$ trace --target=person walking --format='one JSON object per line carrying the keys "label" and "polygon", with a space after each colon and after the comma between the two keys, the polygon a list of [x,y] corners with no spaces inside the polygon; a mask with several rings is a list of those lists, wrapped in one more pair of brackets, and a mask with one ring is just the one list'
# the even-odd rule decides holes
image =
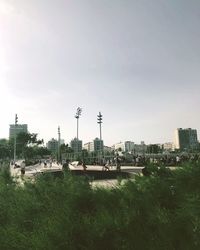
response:
{"label": "person walking", "polygon": [[116,169],[119,173],[121,170],[121,168],[120,159],[117,154],[116,159]]}
{"label": "person walking", "polygon": [[87,167],[83,161],[82,164],[82,165],[84,172],[87,170]]}
{"label": "person walking", "polygon": [[21,172],[21,175],[24,176],[25,172],[25,161],[22,161],[20,168]]}

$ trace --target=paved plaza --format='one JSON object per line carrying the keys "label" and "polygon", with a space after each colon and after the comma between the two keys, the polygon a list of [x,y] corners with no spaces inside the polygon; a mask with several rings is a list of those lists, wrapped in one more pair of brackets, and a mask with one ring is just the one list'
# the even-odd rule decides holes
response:
{"label": "paved plaza", "polygon": [[[44,163],[38,164],[40,163],[30,166],[26,166],[25,169],[25,173],[22,177],[21,172],[21,167],[15,168],[14,165],[10,165],[10,169],[11,175],[12,176],[16,179],[18,183],[23,184],[24,180],[29,180],[34,179],[34,176],[38,173],[50,172],[61,171],[62,169],[62,165],[55,162],[51,164],[47,163],[46,167]],[[104,187],[113,187],[117,185],[118,181],[115,179],[112,179],[108,180],[96,180],[91,183],[93,187],[101,186]],[[132,173],[134,174],[141,173],[143,167],[138,167],[122,166],[121,169],[122,171]],[[87,169],[86,172],[89,171],[101,171],[103,170],[103,166],[95,165],[87,165]],[[77,171],[83,170],[83,166],[76,164],[69,164],[69,166],[70,170]],[[20,160],[15,163],[19,166],[21,166],[23,161],[21,160]],[[110,171],[114,171],[116,170],[116,166],[112,166],[111,168],[110,166]]]}

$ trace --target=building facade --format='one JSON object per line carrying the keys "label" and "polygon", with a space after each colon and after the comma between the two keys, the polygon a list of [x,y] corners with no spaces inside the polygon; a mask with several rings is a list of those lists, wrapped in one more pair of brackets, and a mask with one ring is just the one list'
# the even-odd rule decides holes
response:
{"label": "building facade", "polygon": [[9,130],[9,139],[13,138],[19,134],[20,133],[25,132],[23,133],[28,133],[28,125],[26,124],[20,124],[14,125],[16,124],[11,124]]}
{"label": "building facade", "polygon": [[82,141],[76,138],[75,137],[72,141],[71,139],[70,146],[73,150],[75,152],[81,152],[82,150]]}
{"label": "building facade", "polygon": [[174,143],[175,149],[177,149],[181,151],[184,151],[193,150],[197,149],[199,145],[197,135],[197,130],[195,129],[188,128],[184,129],[180,128],[178,128],[175,130]]}
{"label": "building facade", "polygon": [[90,152],[91,144],[91,142],[87,142],[89,143],[85,143],[83,146],[83,149],[88,150],[86,151]]}
{"label": "building facade", "polygon": [[95,152],[99,151],[103,151],[104,147],[103,140],[98,139],[100,138],[96,138],[91,142],[90,147],[90,152],[94,152],[95,150]]}
{"label": "building facade", "polygon": [[135,146],[134,142],[130,141],[126,141],[124,142],[120,142],[116,144],[115,144],[114,148],[116,149],[114,150],[120,150],[120,149],[124,152],[132,152],[134,149],[134,144]]}
{"label": "building facade", "polygon": [[170,152],[174,150],[174,144],[171,142],[167,142],[163,144],[163,151],[166,152]]}
{"label": "building facade", "polygon": [[134,150],[132,151],[134,154],[135,155],[145,155],[143,154],[147,153],[147,146],[144,141],[140,141],[142,142],[139,144],[135,144],[134,146]]}
{"label": "building facade", "polygon": [[49,141],[48,141],[46,145],[48,149],[52,152],[56,153],[58,150],[58,145],[59,143],[57,142],[59,141],[53,138]]}

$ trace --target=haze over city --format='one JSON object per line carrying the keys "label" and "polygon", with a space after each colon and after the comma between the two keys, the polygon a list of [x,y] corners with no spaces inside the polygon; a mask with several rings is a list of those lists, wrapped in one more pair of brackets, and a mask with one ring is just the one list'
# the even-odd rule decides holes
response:
{"label": "haze over city", "polygon": [[61,0],[56,1],[36,0],[0,0],[0,107],[1,121],[0,138],[8,138],[9,124],[14,123],[15,113],[19,118],[19,123],[28,123],[29,131],[37,133],[47,141],[53,137],[57,137],[57,128],[60,124],[62,137],[65,141],[69,141],[76,136],[76,120],[74,116],[78,106],[82,107],[83,111],[80,120],[79,136],[85,143],[99,136],[99,130],[97,122],[97,115],[100,110],[103,115],[103,128],[102,132],[104,143],[110,145],[118,141],[129,140],[139,142],[154,143],[172,141],[174,128],[183,127],[190,127],[200,130],[200,118],[198,110],[200,103],[200,76],[199,72],[200,60],[200,2],[193,0],[189,1],[183,0],[153,1],[116,0],[102,1],[88,0],[67,1]]}

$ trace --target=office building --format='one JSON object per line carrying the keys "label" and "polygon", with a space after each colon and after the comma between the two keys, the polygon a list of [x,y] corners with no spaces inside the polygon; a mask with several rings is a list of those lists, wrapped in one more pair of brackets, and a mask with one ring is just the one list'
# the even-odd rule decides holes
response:
{"label": "office building", "polygon": [[186,128],[188,129],[177,128],[175,131],[174,143],[175,149],[182,151],[194,150],[198,148],[199,144],[198,145],[197,131],[196,129]]}
{"label": "office building", "polygon": [[126,141],[124,142],[120,142],[116,144],[115,145],[115,150],[120,150],[124,152],[132,152],[134,149],[134,144],[135,146],[134,142],[130,141]]}
{"label": "office building", "polygon": [[75,137],[72,141],[71,139],[70,146],[73,150],[75,152],[81,152],[82,150],[82,141],[76,138]]}
{"label": "office building", "polygon": [[58,140],[57,140],[53,138],[49,141],[48,141],[46,145],[48,149],[52,152],[54,152],[54,153],[58,151]]}
{"label": "office building", "polygon": [[98,139],[100,138],[96,138],[91,142],[90,147],[90,152],[103,151],[104,147],[103,140]]}
{"label": "office building", "polygon": [[20,124],[14,125],[16,124],[11,124],[9,130],[9,139],[13,138],[19,134],[20,133],[25,132],[23,133],[28,133],[28,125],[26,124]]}

